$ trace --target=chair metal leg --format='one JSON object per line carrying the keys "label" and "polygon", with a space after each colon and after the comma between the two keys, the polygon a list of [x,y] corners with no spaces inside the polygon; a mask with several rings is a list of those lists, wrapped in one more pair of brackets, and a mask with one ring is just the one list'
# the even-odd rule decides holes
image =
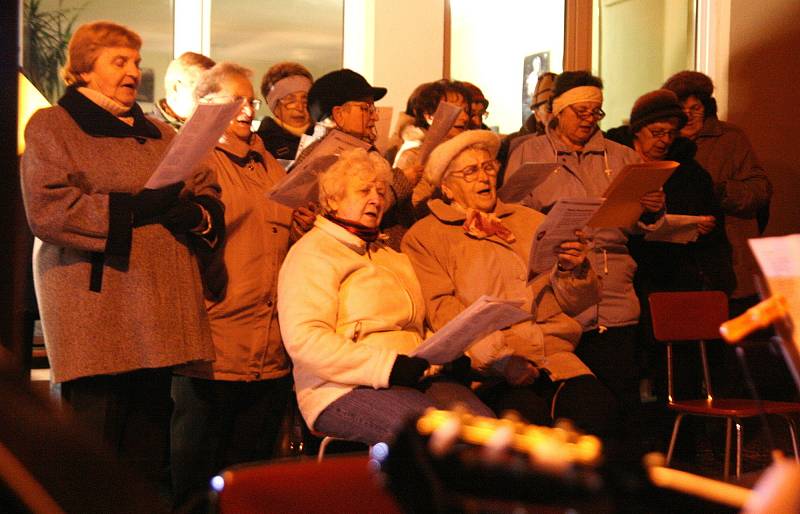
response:
{"label": "chair metal leg", "polygon": [[324,459],[325,452],[328,445],[333,441],[338,439],[330,436],[325,436],[322,440],[320,444],[319,450],[318,452],[317,461],[320,462]]}
{"label": "chair metal leg", "polygon": [[726,420],[726,435],[724,463],[723,478],[724,481],[728,481],[730,472],[730,457],[731,443],[732,431],[733,419],[729,417]]}
{"label": "chair metal leg", "polygon": [[737,439],[736,454],[736,474],[737,482],[741,477],[741,466],[742,454],[743,432],[743,426],[741,420],[737,419],[735,424],[736,430]]}
{"label": "chair metal leg", "polygon": [[671,462],[678,433],[684,414],[680,413],[676,416],[674,424],[672,433],[671,438],[668,449],[665,466],[669,467]]}
{"label": "chair metal leg", "polygon": [[783,416],[788,426],[790,433],[793,449],[795,461],[800,464],[800,455],[798,455],[798,446],[796,426],[794,419],[789,416]]}

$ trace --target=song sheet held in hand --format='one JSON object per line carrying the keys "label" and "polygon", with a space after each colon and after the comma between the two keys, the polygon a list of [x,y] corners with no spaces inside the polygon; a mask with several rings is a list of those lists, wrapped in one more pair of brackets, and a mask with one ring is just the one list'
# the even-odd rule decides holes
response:
{"label": "song sheet held in hand", "polygon": [[433,120],[431,125],[426,133],[419,150],[417,163],[423,165],[432,151],[444,140],[447,134],[453,126],[461,110],[459,106],[445,102],[440,102],[433,116]]}
{"label": "song sheet held in hand", "polygon": [[361,148],[368,150],[371,144],[335,129],[329,132],[286,176],[267,193],[267,197],[292,209],[307,206],[309,202],[316,202],[318,198],[318,175],[335,162],[341,153],[352,148]]}
{"label": "song sheet held in hand", "polygon": [[426,359],[430,364],[445,364],[461,356],[470,346],[491,333],[528,319],[532,318],[532,314],[520,308],[523,304],[523,300],[506,300],[494,297],[483,295],[433,335],[416,348],[412,355]]}
{"label": "song sheet held in hand", "polygon": [[511,175],[507,177],[503,185],[497,192],[498,198],[505,203],[519,203],[533,190],[541,184],[560,166],[559,163],[547,163],[525,162]]}
{"label": "song sheet held in hand", "polygon": [[555,265],[557,259],[556,250],[561,243],[567,241],[577,241],[576,231],[584,228],[603,203],[602,198],[567,198],[558,200],[549,212],[546,218],[537,228],[532,243],[529,259],[529,276],[548,271]]}
{"label": "song sheet held in hand", "polygon": [[699,235],[698,228],[698,223],[707,217],[702,216],[666,214],[664,218],[664,222],[654,230],[646,233],[644,239],[648,241],[656,241],[680,244],[685,244],[696,241]]}
{"label": "song sheet held in hand", "polygon": [[155,189],[186,180],[193,176],[197,167],[217,142],[230,122],[242,107],[241,101],[220,104],[199,104],[178,133],[173,139],[160,163],[145,185],[145,188]]}
{"label": "song sheet held in hand", "polygon": [[659,190],[680,164],[673,161],[653,161],[626,165],[620,171],[604,193],[605,203],[586,225],[596,228],[609,228],[630,227],[636,224],[643,211],[640,201],[641,197],[646,193]]}

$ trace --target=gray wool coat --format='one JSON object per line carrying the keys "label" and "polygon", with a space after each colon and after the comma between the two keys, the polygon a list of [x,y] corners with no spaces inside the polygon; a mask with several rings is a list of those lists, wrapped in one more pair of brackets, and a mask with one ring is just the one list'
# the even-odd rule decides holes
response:
{"label": "gray wool coat", "polygon": [[[26,129],[27,148],[22,158],[21,185],[28,222],[35,237],[33,260],[35,288],[54,382],[63,382],[87,376],[119,373],[144,368],[166,367],[197,360],[213,360],[214,352],[203,302],[203,290],[197,260],[184,236],[175,237],[159,223],[131,228],[129,211],[114,209],[114,193],[123,198],[141,189],[162,156],[175,131],[163,123],[146,121],[137,105],[137,126],[141,135],[134,136],[114,118],[106,118],[79,93],[68,90],[69,110],[61,105],[38,111],[31,119]],[[206,195],[206,199],[218,197],[219,191],[207,171],[199,172],[187,183],[182,195]],[[102,259],[102,287],[98,292],[89,289],[93,255]],[[94,125],[112,128],[99,135],[84,131]]]}

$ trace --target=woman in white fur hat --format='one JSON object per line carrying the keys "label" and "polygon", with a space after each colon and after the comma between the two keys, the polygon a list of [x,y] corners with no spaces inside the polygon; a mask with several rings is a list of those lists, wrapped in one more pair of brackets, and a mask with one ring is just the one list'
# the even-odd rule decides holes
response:
{"label": "woman in white fur hat", "polygon": [[439,329],[479,297],[486,294],[507,299],[523,299],[525,309],[530,309],[533,319],[494,333],[472,347],[468,353],[474,369],[482,373],[484,382],[479,390],[481,398],[498,412],[508,409],[517,410],[532,423],[547,424],[557,417],[570,418],[585,430],[607,435],[614,430],[616,403],[612,395],[573,352],[581,333],[580,323],[569,317],[597,301],[597,278],[586,257],[587,244],[577,233],[574,241],[565,241],[557,250],[557,261],[550,272],[540,274],[528,282],[528,259],[535,228],[545,219],[542,214],[526,207],[501,203],[496,196],[496,180],[499,164],[495,159],[500,140],[492,131],[474,130],[465,132],[436,147],[425,167],[425,178],[440,189],[442,198],[429,201],[431,214],[413,226],[403,240],[402,249],[410,258],[419,279],[426,303],[427,321],[434,330]]}

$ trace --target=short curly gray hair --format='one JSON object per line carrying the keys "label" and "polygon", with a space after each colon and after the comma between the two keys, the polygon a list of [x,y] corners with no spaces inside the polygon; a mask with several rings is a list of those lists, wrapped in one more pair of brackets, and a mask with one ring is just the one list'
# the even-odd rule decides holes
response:
{"label": "short curly gray hair", "polygon": [[329,199],[343,199],[348,181],[355,176],[370,181],[383,182],[388,186],[392,181],[392,172],[388,162],[377,152],[369,152],[361,148],[355,148],[342,153],[333,164],[319,174],[319,201],[322,208],[325,212],[331,212]]}

